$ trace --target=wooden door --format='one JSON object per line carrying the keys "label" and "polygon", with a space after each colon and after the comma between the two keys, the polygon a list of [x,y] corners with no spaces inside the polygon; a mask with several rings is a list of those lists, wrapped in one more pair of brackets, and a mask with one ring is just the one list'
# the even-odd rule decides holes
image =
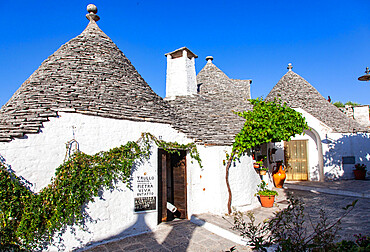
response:
{"label": "wooden door", "polygon": [[308,180],[308,154],[307,152],[308,140],[292,140],[284,143],[284,151],[285,163],[287,170],[286,174],[287,176],[287,180],[295,180],[293,181],[302,180]]}
{"label": "wooden door", "polygon": [[183,218],[187,218],[187,193],[186,187],[187,189],[186,168],[186,152],[184,151],[180,151],[180,156],[176,153],[171,155],[171,160],[173,179],[173,203],[178,209],[178,210],[181,214],[180,218],[185,219]]}
{"label": "wooden door", "polygon": [[166,152],[163,150],[158,150],[158,204],[158,223],[164,222],[167,221],[168,216],[167,215],[167,207],[168,189],[168,185],[167,180],[168,182],[169,176],[167,175],[171,175],[168,170],[171,167],[170,162],[170,155]]}
{"label": "wooden door", "polygon": [[187,190],[186,167],[186,151],[180,151],[180,156],[176,153],[172,154],[160,149],[158,152],[158,223],[173,220],[174,216],[171,212],[167,210],[167,201],[177,207],[178,210],[181,214],[179,218],[187,218]]}

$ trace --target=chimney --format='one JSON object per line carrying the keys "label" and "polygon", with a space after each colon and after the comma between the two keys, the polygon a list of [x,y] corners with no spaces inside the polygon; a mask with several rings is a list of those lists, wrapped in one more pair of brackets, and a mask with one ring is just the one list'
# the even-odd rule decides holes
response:
{"label": "chimney", "polygon": [[164,55],[167,57],[167,64],[166,87],[166,99],[175,99],[176,96],[183,96],[196,94],[197,92],[196,74],[195,67],[195,60],[198,56],[185,47],[183,47],[171,52]]}

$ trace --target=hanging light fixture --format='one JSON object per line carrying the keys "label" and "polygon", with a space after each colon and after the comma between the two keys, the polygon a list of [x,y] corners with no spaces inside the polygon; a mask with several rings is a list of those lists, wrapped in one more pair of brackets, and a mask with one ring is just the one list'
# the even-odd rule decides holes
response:
{"label": "hanging light fixture", "polygon": [[366,67],[366,71],[365,72],[366,74],[362,76],[361,76],[357,79],[360,81],[369,81],[370,79],[370,72],[369,67]]}

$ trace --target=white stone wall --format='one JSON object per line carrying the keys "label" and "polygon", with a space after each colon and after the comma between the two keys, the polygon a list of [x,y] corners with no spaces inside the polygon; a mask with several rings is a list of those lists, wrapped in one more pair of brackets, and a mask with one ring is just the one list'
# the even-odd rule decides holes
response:
{"label": "white stone wall", "polygon": [[367,105],[363,105],[365,106],[354,106],[353,109],[353,116],[356,121],[360,124],[366,127],[370,127],[369,110],[369,106]]}
{"label": "white stone wall", "polygon": [[[197,169],[192,169],[192,173],[189,178],[189,194],[188,198],[189,212],[193,214],[208,212],[218,214],[227,213],[227,208],[228,194],[225,177],[226,171],[222,161],[226,159],[225,150],[230,153],[231,147],[215,146],[200,146],[199,149],[205,168],[201,170]],[[230,168],[229,180],[232,193],[232,206],[241,209],[255,206],[257,199],[254,194],[260,181],[259,177],[253,168],[252,158],[248,156],[244,156],[240,160],[233,163]]]}
{"label": "white stone wall", "polygon": [[[302,113],[306,120],[310,128],[314,129],[320,135],[322,150],[324,167],[323,168],[325,179],[352,179],[354,176],[352,171],[354,166],[353,164],[342,164],[342,157],[355,156],[355,163],[363,163],[370,167],[370,133],[355,133],[351,134],[333,133],[331,128],[326,125],[302,109],[296,109],[297,111]],[[318,171],[319,156],[318,149],[319,142],[317,142],[315,135],[307,131],[307,134],[293,137],[292,140],[308,140],[309,176],[310,180],[319,180]],[[280,143],[280,147],[276,154],[276,160],[283,159],[284,155],[283,150],[283,143]]]}
{"label": "white stone wall", "polygon": [[[50,122],[45,122],[40,134],[30,134],[24,139],[16,139],[8,143],[0,143],[0,153],[18,176],[22,176],[33,184],[32,188],[36,193],[49,184],[58,166],[63,162],[66,152],[65,143],[74,137],[80,143],[80,150],[88,154],[92,154],[122,145],[131,140],[136,141],[142,132],[148,132],[167,141],[176,141],[180,143],[187,143],[191,141],[183,134],[174,129],[170,125],[157,123],[127,121],[83,115],[76,113],[60,113],[58,118],[50,118]],[[104,191],[101,196],[96,198],[94,203],[87,203],[87,209],[92,221],[87,223],[88,232],[82,231],[79,227],[75,227],[75,234],[70,232],[71,228],[63,235],[65,250],[69,250],[89,244],[116,237],[129,235],[152,230],[157,226],[157,210],[138,214],[134,212],[134,204],[135,190],[130,190],[124,184],[119,184],[118,189],[110,191]],[[209,212],[218,214],[225,213],[228,195],[225,180],[225,168],[222,161],[225,157],[225,150],[230,151],[230,147],[212,147],[198,146],[204,167],[202,170],[196,161],[187,156],[188,202],[188,217],[195,213]],[[254,195],[259,178],[252,167],[251,157],[244,157],[230,168],[230,181],[233,194],[233,206],[240,208],[257,203]],[[151,158],[142,164],[135,166],[133,177],[146,174],[155,176],[154,184],[156,197],[157,193],[157,148],[153,146]],[[58,249],[55,247],[50,247],[51,252]],[[132,186],[135,188],[135,178]]]}
{"label": "white stone wall", "polygon": [[369,172],[370,164],[370,133],[355,133],[351,134],[329,133],[323,140],[324,173],[327,179],[350,179],[354,178],[353,170],[354,168],[354,164],[342,164],[342,157],[355,156],[355,163],[363,163],[367,165]]}
{"label": "white stone wall", "polygon": [[138,140],[142,132],[149,132],[158,137],[161,136],[163,140],[167,141],[190,142],[184,134],[180,134],[169,125],[165,124],[144,122],[136,122],[124,120],[119,120],[100,117],[89,116],[76,113],[59,113],[59,118],[50,118],[50,122],[45,122],[40,134],[28,134],[26,139],[16,139],[8,143],[0,143],[0,153],[18,174],[30,181],[34,184],[33,190],[37,192],[50,183],[51,176],[54,176],[55,170],[63,161],[66,153],[66,143],[74,137],[73,131],[76,139],[80,144],[80,150],[88,154],[94,154],[100,151],[105,151],[124,144],[128,141],[134,141]]}

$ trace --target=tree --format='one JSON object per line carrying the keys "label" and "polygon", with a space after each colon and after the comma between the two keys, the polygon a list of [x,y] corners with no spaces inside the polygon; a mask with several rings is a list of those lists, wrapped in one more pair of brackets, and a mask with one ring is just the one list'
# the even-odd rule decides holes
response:
{"label": "tree", "polygon": [[347,102],[343,105],[357,106],[361,105],[360,104],[355,102],[349,101]]}
{"label": "tree", "polygon": [[231,208],[232,194],[229,182],[229,169],[233,160],[239,158],[252,148],[261,144],[270,142],[289,141],[291,137],[297,134],[302,134],[308,127],[304,117],[298,112],[288,107],[286,103],[282,104],[280,99],[274,99],[274,101],[264,101],[260,98],[249,100],[253,106],[253,111],[233,112],[246,120],[243,127],[236,136],[233,144],[231,154],[227,154],[226,175],[226,182],[229,194],[228,205],[228,212],[231,213]]}
{"label": "tree", "polygon": [[359,106],[360,104],[355,102],[349,101],[347,101],[347,102],[343,104],[342,102],[338,101],[337,101],[332,104],[339,108],[342,107],[343,107],[344,109],[345,105],[355,106]]}
{"label": "tree", "polygon": [[345,106],[342,102],[338,101],[337,101],[333,103],[333,105],[339,108],[341,107],[345,107]]}

